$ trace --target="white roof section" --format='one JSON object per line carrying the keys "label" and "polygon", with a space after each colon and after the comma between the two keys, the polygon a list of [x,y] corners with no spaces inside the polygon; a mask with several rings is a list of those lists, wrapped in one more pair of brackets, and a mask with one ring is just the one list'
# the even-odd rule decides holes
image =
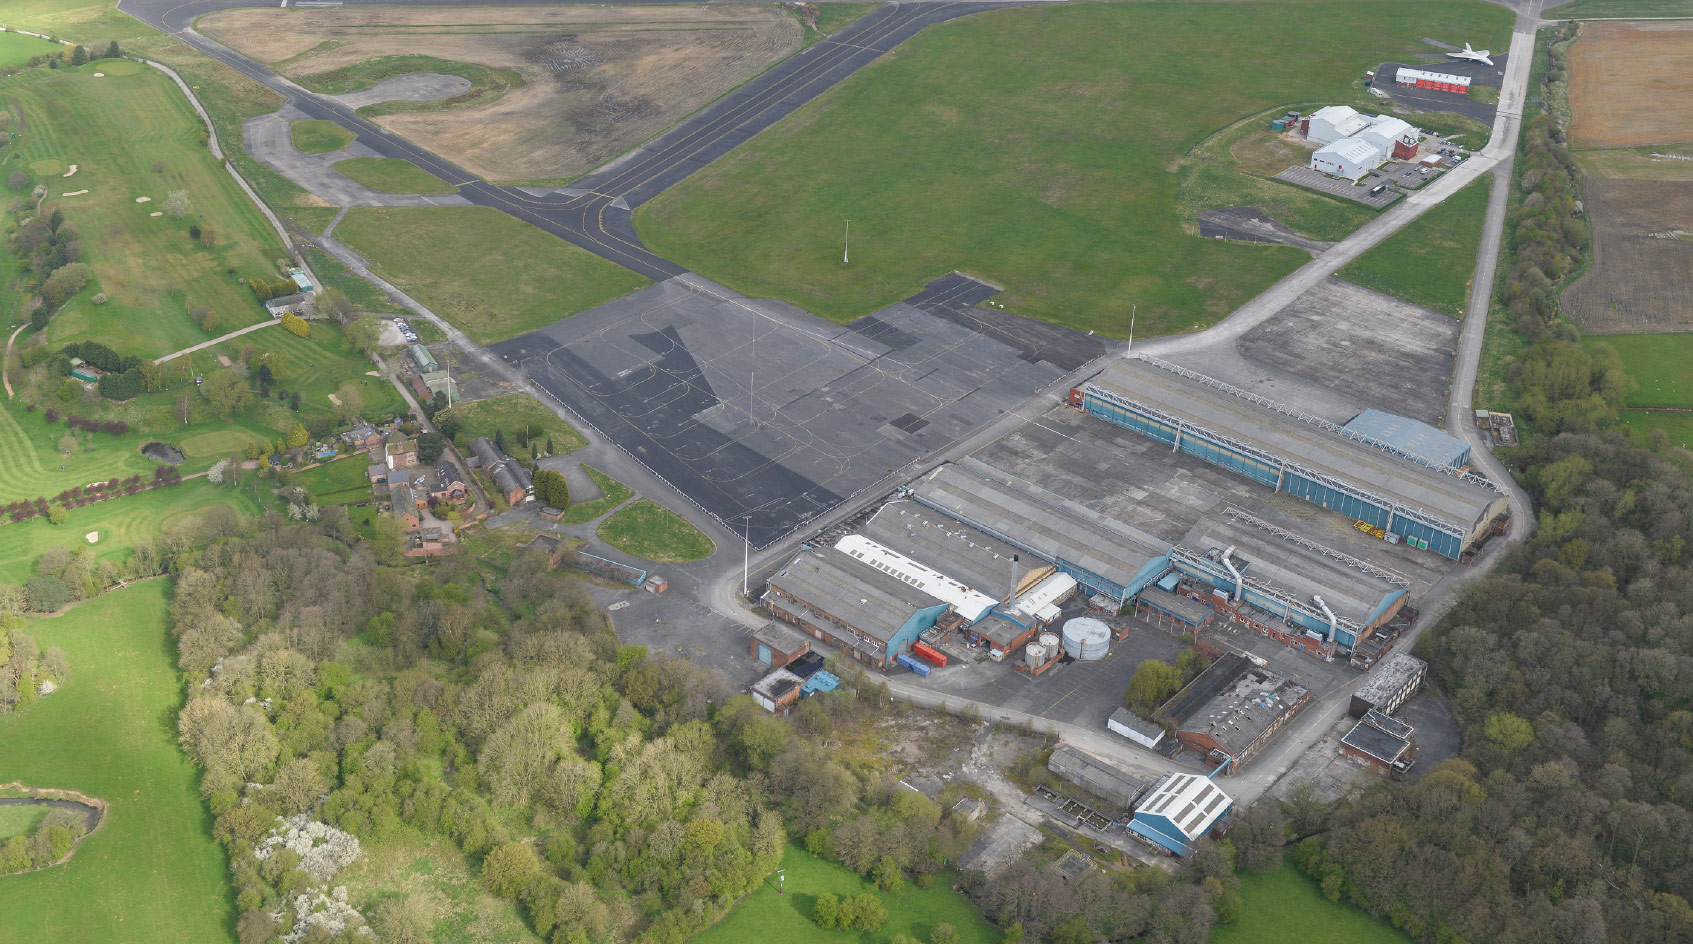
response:
{"label": "white roof section", "polygon": [[1369,126],[1370,120],[1349,106],[1339,105],[1332,105],[1316,110],[1309,117],[1313,125],[1320,123],[1325,124],[1333,129],[1333,136],[1339,138],[1349,137]]}
{"label": "white roof section", "polygon": [[1401,82],[1414,82],[1424,80],[1452,84],[1468,86],[1472,81],[1470,76],[1457,74],[1443,73],[1400,67],[1397,72],[1397,80]]}
{"label": "white roof section", "polygon": [[1232,799],[1206,777],[1194,774],[1175,774],[1165,779],[1137,810],[1140,814],[1164,816],[1191,842],[1205,835],[1220,817],[1226,813],[1232,804]]}
{"label": "white roof section", "polygon": [[1313,159],[1366,167],[1372,167],[1381,162],[1381,150],[1376,144],[1360,138],[1348,137],[1329,143],[1314,152]]}
{"label": "white roof section", "polygon": [[1371,119],[1371,125],[1366,129],[1358,133],[1358,137],[1374,141],[1385,149],[1390,149],[1393,143],[1402,139],[1414,142],[1419,139],[1416,128],[1404,120],[1393,116],[1379,115]]}
{"label": "white roof section", "polygon": [[904,582],[941,602],[950,604],[962,615],[974,622],[986,614],[999,601],[862,535],[852,534],[844,537],[834,545],[836,549]]}
{"label": "white roof section", "polygon": [[1013,602],[1009,608],[1014,614],[1047,622],[1057,619],[1061,612],[1056,603],[1077,589],[1078,583],[1072,576],[1059,572],[1048,576],[1028,592]]}

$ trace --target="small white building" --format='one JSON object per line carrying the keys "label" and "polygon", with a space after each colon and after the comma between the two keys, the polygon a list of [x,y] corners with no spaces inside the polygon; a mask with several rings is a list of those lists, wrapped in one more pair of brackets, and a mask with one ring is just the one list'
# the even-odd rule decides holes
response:
{"label": "small white building", "polygon": [[1125,737],[1138,744],[1149,749],[1154,749],[1163,740],[1165,733],[1162,726],[1131,711],[1125,707],[1119,707],[1112,712],[1107,721],[1107,728],[1113,732]]}
{"label": "small white building", "polygon": [[1325,174],[1357,181],[1384,162],[1385,154],[1376,145],[1362,138],[1355,137],[1343,139],[1327,144],[1312,154],[1310,168]]}
{"label": "small white building", "polygon": [[1324,107],[1310,114],[1303,125],[1307,139],[1316,144],[1328,144],[1355,135],[1370,125],[1370,120],[1349,106],[1335,105]]}

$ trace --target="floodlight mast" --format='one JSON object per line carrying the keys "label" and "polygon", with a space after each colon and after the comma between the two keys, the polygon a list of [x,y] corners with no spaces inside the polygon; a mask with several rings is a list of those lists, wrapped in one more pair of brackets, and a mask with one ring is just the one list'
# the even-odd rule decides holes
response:
{"label": "floodlight mast", "polygon": [[843,265],[850,264],[849,254],[850,248],[850,218],[845,220],[845,232],[843,248]]}

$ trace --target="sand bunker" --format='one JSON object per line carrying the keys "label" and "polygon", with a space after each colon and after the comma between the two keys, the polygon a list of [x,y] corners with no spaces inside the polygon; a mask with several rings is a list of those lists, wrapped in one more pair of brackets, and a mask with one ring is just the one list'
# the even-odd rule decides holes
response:
{"label": "sand bunker", "polygon": [[139,204],[144,203],[151,202],[152,197],[145,196],[135,198],[135,202]]}
{"label": "sand bunker", "polygon": [[163,216],[162,211],[154,211],[148,214],[151,217],[159,217]]}
{"label": "sand bunker", "polygon": [[60,195],[63,197],[68,197],[82,195],[91,191],[85,189],[71,192],[64,192]]}
{"label": "sand bunker", "polygon": [[99,538],[99,531],[90,531],[85,536],[85,540],[90,544],[94,544],[98,542]]}
{"label": "sand bunker", "polygon": [[103,77],[106,75],[101,72],[93,73],[93,77]]}
{"label": "sand bunker", "polygon": [[66,172],[61,176],[67,178],[72,176],[78,171],[78,164],[71,164]]}

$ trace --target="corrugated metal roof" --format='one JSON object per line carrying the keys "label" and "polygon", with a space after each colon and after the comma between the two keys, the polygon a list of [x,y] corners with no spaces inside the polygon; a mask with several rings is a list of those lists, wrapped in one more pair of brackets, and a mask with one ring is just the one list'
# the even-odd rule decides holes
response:
{"label": "corrugated metal roof", "polygon": [[1169,720],[1178,730],[1208,734],[1226,752],[1232,754],[1245,749],[1281,718],[1294,710],[1298,702],[1310,693],[1307,688],[1261,668],[1239,654],[1228,653],[1202,673],[1158,711],[1158,716]]}
{"label": "corrugated metal roof", "polygon": [[1060,744],[1049,757],[1048,768],[1063,778],[1100,797],[1131,809],[1137,800],[1151,785],[1151,780],[1135,776],[1129,772],[1068,744]]}
{"label": "corrugated metal roof", "polygon": [[793,597],[819,613],[833,618],[886,644],[917,611],[940,605],[930,596],[890,575],[881,572],[832,547],[802,552],[786,568],[769,579],[769,586]]}
{"label": "corrugated metal roof", "polygon": [[1503,495],[1479,482],[1434,469],[1261,404],[1218,385],[1198,380],[1138,357],[1117,359],[1088,385],[1179,418],[1196,427],[1209,430],[1295,465],[1326,475],[1400,505],[1448,520],[1455,526],[1471,530],[1503,507]]}
{"label": "corrugated metal roof", "polygon": [[1050,564],[1031,555],[1021,554],[1021,560],[1013,565],[1012,558],[1017,550],[981,531],[915,502],[898,499],[883,506],[861,529],[862,533],[879,543],[898,551],[974,588],[1003,600],[1012,592],[1013,580],[1020,586],[1033,572],[1048,569]]}
{"label": "corrugated metal roof", "polygon": [[1314,152],[1313,159],[1325,158],[1334,161],[1373,166],[1380,163],[1383,157],[1381,149],[1374,143],[1355,137],[1346,137],[1325,145]]}
{"label": "corrugated metal roof", "polygon": [[1345,428],[1374,440],[1398,452],[1421,457],[1431,462],[1450,467],[1460,467],[1468,461],[1471,449],[1468,443],[1433,426],[1402,416],[1371,408],[1363,411],[1345,424]]}
{"label": "corrugated metal roof", "polygon": [[1392,598],[1405,593],[1404,588],[1298,544],[1232,519],[1209,517],[1198,522],[1180,542],[1182,547],[1199,554],[1235,547],[1231,562],[1242,571],[1243,577],[1261,580],[1308,605],[1313,595],[1321,595],[1334,613],[1362,627],[1368,624],[1372,615]]}
{"label": "corrugated metal roof", "polygon": [[1190,842],[1206,834],[1221,816],[1227,813],[1233,801],[1221,788],[1205,777],[1189,774],[1174,774],[1163,780],[1141,806],[1137,814],[1163,816],[1172,822]]}
{"label": "corrugated metal roof", "polygon": [[1125,587],[1149,564],[1167,555],[1169,546],[1131,527],[972,458],[955,463],[946,463],[913,485],[915,494],[946,512],[1014,537],[1043,554],[1059,558]]}
{"label": "corrugated metal roof", "polygon": [[837,549],[925,593],[939,602],[951,604],[961,615],[973,622],[979,619],[996,604],[997,600],[869,538],[858,534],[843,536],[836,544]]}

